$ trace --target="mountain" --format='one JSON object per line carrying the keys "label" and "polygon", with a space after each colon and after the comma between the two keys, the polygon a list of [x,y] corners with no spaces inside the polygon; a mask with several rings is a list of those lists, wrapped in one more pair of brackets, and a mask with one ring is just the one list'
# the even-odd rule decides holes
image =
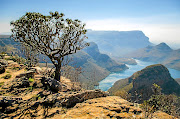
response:
{"label": "mountain", "polygon": [[166,43],[161,43],[155,46],[148,46],[144,48],[134,51],[126,55],[127,56],[125,57],[138,59],[144,61],[160,63],[168,67],[168,68],[172,68],[175,69],[180,70],[180,49],[176,50],[171,49]]}
{"label": "mountain", "polygon": [[178,84],[180,85],[180,78],[176,78],[178,79],[175,79]]}
{"label": "mountain", "polygon": [[171,68],[175,69],[180,70],[180,49],[176,50],[172,50],[174,51],[168,55],[168,57],[161,63],[168,67]]}
{"label": "mountain", "polygon": [[143,48],[149,45],[151,45],[153,44],[149,42],[149,38],[145,36],[143,32],[141,31],[98,31],[88,30],[87,34],[89,43],[90,42],[95,42],[98,46],[101,52],[104,53],[105,53],[112,57],[120,57],[123,55],[133,51],[140,48]]}
{"label": "mountain", "polygon": [[79,80],[84,83],[84,82],[86,83],[88,82],[89,84],[92,83],[96,84],[110,74],[110,72],[116,72],[124,70],[128,68],[124,63],[118,63],[112,59],[107,55],[105,54],[101,54],[99,51],[97,44],[93,43],[95,42],[90,42],[90,46],[80,51],[79,51],[75,54],[71,55],[72,59],[73,59],[72,64],[76,64],[77,67],[82,67],[83,71],[81,75]]}
{"label": "mountain", "polygon": [[171,53],[172,53],[173,50],[166,44],[164,43],[160,43],[159,45],[153,46],[148,46],[144,48],[134,51],[126,56],[134,58],[141,60],[146,61],[158,62],[163,60]]}
{"label": "mountain", "polygon": [[136,94],[141,95],[142,100],[147,100],[152,94],[152,90],[151,88],[154,83],[158,84],[162,89],[162,93],[167,94],[175,94],[179,96],[180,96],[180,91],[179,93],[180,87],[180,86],[171,76],[167,68],[164,66],[160,64],[155,64],[157,65],[152,65],[148,66],[140,71],[134,73],[131,77],[124,79],[118,80],[109,90],[109,91],[111,94],[118,95],[120,92],[125,91],[129,93],[131,93],[132,97],[132,100],[136,100],[133,97],[137,97]]}
{"label": "mountain", "polygon": [[[82,68],[82,72],[79,77],[79,81],[85,85],[89,84],[88,85],[88,89],[92,89],[94,88],[94,84],[99,84],[97,83],[106,77],[112,72],[117,72],[128,69],[128,67],[123,63],[118,63],[107,55],[99,52],[99,49],[96,43],[92,42],[90,42],[90,46],[87,47],[81,50],[74,54],[70,55],[69,54],[69,59],[73,59],[72,60],[69,65],[73,67],[80,67]],[[51,61],[47,58],[46,60],[50,63]]]}
{"label": "mountain", "polygon": [[[77,52],[78,53],[68,56],[73,59],[71,63],[68,65],[71,65],[73,67],[82,67],[82,71],[83,70],[79,77],[80,82],[81,82],[85,85],[89,85],[89,89],[90,89],[94,88],[94,84],[96,84],[101,80],[108,76],[110,73],[111,72],[115,72],[124,70],[128,68],[124,63],[118,63],[109,57],[108,55],[100,53],[97,44],[91,42],[89,47]],[[20,51],[20,47],[19,47],[17,42],[15,42],[9,38],[9,36],[4,35],[0,35],[0,49],[4,49],[0,51],[3,51],[9,54],[17,54],[23,56],[21,52]],[[51,63],[50,59],[45,56],[41,55],[40,56],[40,61],[41,63],[45,62],[42,60],[44,59],[49,63]]]}
{"label": "mountain", "polygon": [[124,63],[118,63],[109,57],[108,55],[100,53],[99,49],[98,48],[97,44],[93,43],[95,42],[90,42],[90,46],[82,50],[84,51],[92,57],[96,62],[96,64],[97,64],[102,67],[105,68],[111,72],[115,72],[124,70],[128,68]]}
{"label": "mountain", "polygon": [[19,48],[20,48],[18,45],[18,43],[10,39],[10,35],[0,35],[0,50],[1,52],[5,52],[9,54],[16,54],[20,52]]}

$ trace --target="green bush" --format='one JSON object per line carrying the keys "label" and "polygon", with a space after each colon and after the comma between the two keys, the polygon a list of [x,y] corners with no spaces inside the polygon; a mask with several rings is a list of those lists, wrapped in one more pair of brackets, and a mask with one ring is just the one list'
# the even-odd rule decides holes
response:
{"label": "green bush", "polygon": [[33,90],[33,87],[31,86],[27,89],[31,91]]}
{"label": "green bush", "polygon": [[34,79],[30,77],[29,80],[29,82],[34,82]]}
{"label": "green bush", "polygon": [[145,101],[144,102],[141,106],[142,106],[142,108],[146,111],[144,112],[151,113],[152,113],[158,110],[160,110],[168,114],[175,116],[179,113],[178,110],[180,107],[180,102],[178,101],[178,97],[172,94],[168,95],[162,94],[161,91],[161,87],[156,84],[153,84],[152,89],[154,94],[151,96],[149,100]]}
{"label": "green bush", "polygon": [[11,73],[8,71],[6,71],[6,73]]}
{"label": "green bush", "polygon": [[4,82],[0,82],[0,88],[3,84],[4,86]]}

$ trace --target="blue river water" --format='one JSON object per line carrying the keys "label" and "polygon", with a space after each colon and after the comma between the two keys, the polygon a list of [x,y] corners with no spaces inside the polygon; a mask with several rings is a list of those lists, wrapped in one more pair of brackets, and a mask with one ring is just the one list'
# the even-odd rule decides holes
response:
{"label": "blue river water", "polygon": [[[117,80],[122,79],[129,77],[134,73],[141,70],[147,66],[154,64],[157,64],[155,63],[149,62],[139,61],[141,60],[136,60],[137,64],[138,65],[126,65],[130,68],[124,71],[113,73],[112,73],[104,79],[103,80],[99,82],[99,89],[100,89],[104,91],[106,91],[113,86],[113,85]],[[168,69],[170,73],[173,78],[180,78],[180,71],[174,69],[168,68]]]}

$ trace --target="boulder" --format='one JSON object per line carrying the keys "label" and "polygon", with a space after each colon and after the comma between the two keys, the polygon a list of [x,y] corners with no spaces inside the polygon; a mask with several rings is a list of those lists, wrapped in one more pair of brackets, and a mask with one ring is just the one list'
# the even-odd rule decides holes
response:
{"label": "boulder", "polygon": [[2,59],[0,59],[0,73],[4,73],[5,72],[5,68],[8,66],[8,62],[6,60]]}
{"label": "boulder", "polygon": [[34,69],[37,74],[41,74],[42,70],[40,67],[36,66],[37,67],[31,67],[30,70],[32,69],[33,71]]}
{"label": "boulder", "polygon": [[19,101],[23,100],[21,99],[23,98],[8,96],[0,96],[0,106],[2,110],[1,109],[2,112],[11,113],[15,111],[16,111],[16,110],[18,107]]}
{"label": "boulder", "polygon": [[[138,119],[143,118],[143,114],[141,109],[133,106],[132,105],[131,103],[119,97],[115,96],[106,96],[108,97],[103,97],[91,99],[85,101],[81,103],[77,103],[74,107],[67,111],[65,114],[58,115],[57,114],[58,118],[68,118],[75,119],[75,118],[82,119],[86,118],[91,119],[91,118],[96,119],[94,118],[100,119],[98,118],[107,119],[113,118],[115,119],[134,118]],[[136,113],[135,115],[134,111],[138,111],[140,113]],[[57,117],[53,117],[56,118],[57,118]]]}
{"label": "boulder", "polygon": [[16,78],[20,78],[26,76],[24,77],[31,78],[29,77],[33,78],[35,73],[35,70],[31,69],[32,70],[27,71],[16,76]]}
{"label": "boulder", "polygon": [[87,91],[74,92],[64,93],[64,92],[53,94],[49,94],[49,95],[44,97],[44,98],[40,100],[40,104],[50,105],[57,106],[57,107],[61,106],[69,108],[72,107],[78,103],[80,103],[86,100],[96,98],[109,96],[108,95],[106,92],[99,90],[85,90]]}
{"label": "boulder", "polygon": [[60,91],[62,88],[62,84],[58,81],[55,79],[48,77],[49,78],[43,77],[41,78],[41,82],[46,89],[50,89],[51,91],[56,92]]}
{"label": "boulder", "polygon": [[28,78],[24,77],[20,77],[22,78],[18,78],[14,79],[10,85],[10,89],[19,88],[25,88],[30,86],[30,82],[29,82]]}
{"label": "boulder", "polygon": [[3,65],[7,66],[8,64],[8,62],[6,60],[2,59],[0,59],[0,64]]}

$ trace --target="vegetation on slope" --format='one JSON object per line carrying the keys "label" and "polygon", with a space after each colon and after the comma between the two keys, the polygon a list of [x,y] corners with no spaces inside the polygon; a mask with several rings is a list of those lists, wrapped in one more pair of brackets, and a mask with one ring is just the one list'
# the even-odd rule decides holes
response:
{"label": "vegetation on slope", "polygon": [[[142,101],[142,100],[146,100],[149,99],[152,94],[151,86],[155,83],[162,87],[162,93],[167,94],[175,94],[179,96],[180,96],[180,91],[179,93],[180,87],[180,86],[170,75],[168,69],[164,66],[160,64],[155,64],[157,65],[151,65],[135,73],[130,77],[125,79],[118,80],[109,90],[110,93],[113,94],[119,94],[116,92],[121,91],[126,91],[132,95],[131,99],[134,100],[135,100],[136,94],[141,95],[141,103]],[[132,86],[129,85],[132,84]]]}

